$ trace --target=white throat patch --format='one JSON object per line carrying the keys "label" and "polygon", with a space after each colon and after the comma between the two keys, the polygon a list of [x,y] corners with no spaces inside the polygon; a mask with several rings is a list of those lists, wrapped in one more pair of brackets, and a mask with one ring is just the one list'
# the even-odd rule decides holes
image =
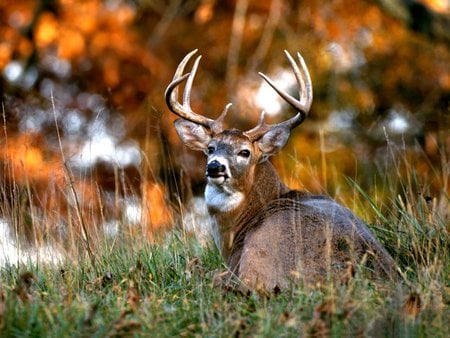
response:
{"label": "white throat patch", "polygon": [[205,191],[205,198],[208,208],[218,212],[228,212],[232,211],[241,205],[244,199],[244,195],[242,192],[234,191],[223,186],[218,186],[214,184],[207,184]]}

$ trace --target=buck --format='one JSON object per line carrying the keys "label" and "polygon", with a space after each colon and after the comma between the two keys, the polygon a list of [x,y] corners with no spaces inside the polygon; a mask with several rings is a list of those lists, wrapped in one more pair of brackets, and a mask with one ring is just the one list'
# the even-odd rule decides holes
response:
{"label": "buck", "polygon": [[[296,115],[281,123],[270,125],[265,123],[263,111],[256,127],[247,131],[224,128],[224,119],[231,104],[227,105],[218,118],[214,120],[195,113],[190,106],[191,89],[201,56],[197,56],[190,73],[183,74],[187,63],[197,51],[195,50],[185,56],[178,66],[173,79],[166,89],[165,98],[169,109],[180,117],[174,124],[179,137],[187,147],[202,151],[207,155],[205,201],[213,223],[213,237],[232,275],[237,277],[246,288],[270,292],[279,289],[285,289],[292,283],[302,281],[308,284],[340,279],[348,273],[349,268],[363,262],[376,276],[393,275],[395,265],[393,260],[364,223],[349,210],[328,197],[315,195],[302,191],[291,190],[282,182],[268,158],[276,153],[287,143],[291,130],[302,123],[310,110],[313,96],[310,76],[302,56],[298,53],[298,65],[292,56],[285,51],[294,73],[299,89],[299,100],[276,86],[274,82],[264,74],[258,73],[285,101],[297,111]],[[185,81],[182,104],[179,100],[178,88]]]}

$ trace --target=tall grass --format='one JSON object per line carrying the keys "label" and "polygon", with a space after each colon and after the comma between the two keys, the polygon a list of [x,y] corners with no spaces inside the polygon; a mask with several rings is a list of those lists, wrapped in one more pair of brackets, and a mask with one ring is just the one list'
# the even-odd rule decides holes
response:
{"label": "tall grass", "polygon": [[[194,234],[187,231],[182,217],[174,229],[151,240],[122,223],[122,231],[113,238],[90,230],[88,234],[94,259],[86,254],[86,247],[80,244],[76,249],[64,247],[66,242],[82,243],[82,233],[73,232],[69,237],[47,236],[45,226],[33,238],[40,238],[37,244],[48,243],[64,252],[63,259],[57,264],[46,264],[39,260],[31,262],[12,262],[0,268],[0,337],[26,336],[71,337],[153,336],[158,337],[187,336],[226,337],[233,336],[302,337],[352,336],[397,337],[448,337],[449,307],[450,296],[448,287],[450,267],[448,240],[449,213],[448,178],[449,173],[448,154],[442,151],[440,163],[432,166],[433,181],[439,181],[440,187],[431,194],[426,182],[431,178],[420,175],[406,155],[393,154],[390,167],[378,169],[379,183],[370,191],[365,190],[353,179],[340,182],[352,191],[352,207],[365,220],[399,265],[400,276],[397,281],[375,281],[367,279],[357,271],[354,278],[342,285],[294,286],[289,291],[269,298],[256,294],[245,295],[214,286],[215,275],[224,269],[223,261],[213,244],[201,245]],[[1,211],[4,218],[12,220],[12,228],[20,232],[20,226],[28,221],[32,224],[45,224],[47,215],[32,214],[24,201],[30,194],[15,187],[1,186]]]}

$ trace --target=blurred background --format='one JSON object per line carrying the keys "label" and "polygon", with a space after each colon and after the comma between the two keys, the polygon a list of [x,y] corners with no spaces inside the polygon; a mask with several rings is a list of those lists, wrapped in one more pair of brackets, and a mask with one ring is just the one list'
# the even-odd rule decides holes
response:
{"label": "blurred background", "polygon": [[163,95],[177,65],[186,53],[196,48],[203,56],[193,89],[192,106],[196,112],[215,118],[229,101],[234,104],[227,118],[228,126],[243,129],[254,127],[263,108],[272,123],[286,119],[294,114],[262,80],[256,72],[262,71],[295,95],[295,81],[282,50],[301,52],[311,73],[314,90],[314,103],[307,121],[293,132],[285,150],[273,160],[285,181],[292,187],[329,194],[343,202],[352,200],[354,191],[347,177],[357,182],[363,190],[382,199],[389,173],[401,174],[405,167],[413,166],[422,183],[414,187],[416,193],[430,200],[440,194],[448,194],[448,152],[450,148],[450,4],[448,0],[393,0],[389,1],[317,0],[294,1],[286,0],[23,0],[0,2],[0,81],[2,128],[0,139],[0,224],[31,241],[36,241],[36,229],[45,229],[43,236],[64,236],[77,229],[93,227],[114,235],[125,224],[133,232],[152,237],[156,229],[171,227],[182,207],[203,190],[204,159],[202,155],[188,150],[180,143],[172,125],[174,118],[165,105]]}

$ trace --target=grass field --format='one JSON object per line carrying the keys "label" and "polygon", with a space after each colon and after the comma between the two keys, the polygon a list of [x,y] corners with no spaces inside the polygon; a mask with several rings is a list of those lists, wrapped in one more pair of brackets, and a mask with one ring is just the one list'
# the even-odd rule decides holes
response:
{"label": "grass field", "polygon": [[[448,161],[446,156],[433,170],[434,180],[438,179],[442,188],[436,196],[426,196],[417,193],[417,187],[423,187],[425,178],[419,177],[411,164],[404,171],[399,170],[370,192],[366,192],[350,179],[346,183],[353,192],[353,205],[349,205],[365,220],[399,265],[400,277],[398,281],[371,281],[356,269],[355,277],[343,285],[293,286],[291,290],[268,298],[257,294],[245,295],[213,286],[214,275],[225,269],[219,253],[212,244],[201,245],[194,235],[184,229],[182,219],[174,229],[151,242],[147,238],[124,231],[113,238],[104,236],[91,239],[90,253],[82,247],[78,252],[65,254],[59,264],[45,264],[40,262],[6,265],[0,268],[0,337],[114,337],[118,336],[185,337],[388,337],[449,337],[450,267],[448,233],[449,228]],[[1,206],[3,214],[12,208]],[[380,190],[385,198],[380,198]]]}

